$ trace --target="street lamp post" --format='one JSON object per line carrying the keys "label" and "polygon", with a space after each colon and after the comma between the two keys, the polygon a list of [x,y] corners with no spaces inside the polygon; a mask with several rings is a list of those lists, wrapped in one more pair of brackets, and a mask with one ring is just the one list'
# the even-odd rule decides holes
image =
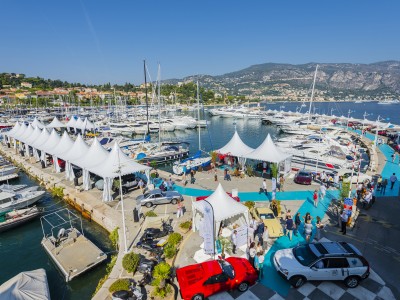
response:
{"label": "street lamp post", "polygon": [[355,112],[349,109],[348,113],[348,117],[347,122],[346,131],[348,131],[348,127],[350,115],[352,112]]}
{"label": "street lamp post", "polygon": [[119,155],[119,151],[117,151],[118,155],[118,167],[119,181],[120,197],[121,201],[122,217],[123,228],[124,246],[124,253],[126,253],[128,252],[127,245],[126,228],[125,221],[125,217],[124,204],[122,188],[122,173],[120,159]]}

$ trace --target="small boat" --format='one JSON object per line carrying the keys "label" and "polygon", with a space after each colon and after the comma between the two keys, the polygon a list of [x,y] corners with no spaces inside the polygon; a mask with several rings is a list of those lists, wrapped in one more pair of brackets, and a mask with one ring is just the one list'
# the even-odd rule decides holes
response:
{"label": "small boat", "polygon": [[36,207],[32,207],[30,208],[22,209],[18,210],[6,211],[2,213],[0,213],[0,232],[6,231],[12,228],[16,227],[29,221],[33,219],[38,216],[42,212]]}
{"label": "small boat", "polygon": [[175,162],[173,166],[173,170],[174,174],[179,175],[190,172],[191,170],[195,170],[197,171],[199,167],[203,168],[208,167],[211,163],[211,156],[209,156],[207,152],[207,154],[203,154],[201,150],[200,150],[196,152],[196,154],[180,162]]}
{"label": "small boat", "polygon": [[16,193],[9,191],[4,191],[0,192],[0,213],[14,209],[18,209],[27,207],[36,203],[44,195],[45,191],[36,191],[29,190],[25,191],[21,191]]}
{"label": "small boat", "polygon": [[1,185],[0,186],[0,190],[5,191],[9,191],[16,192],[26,188],[28,186],[25,184],[17,185],[3,184]]}
{"label": "small boat", "polygon": [[397,104],[400,103],[400,100],[394,99],[390,100],[387,100],[379,101],[378,104],[383,105]]}
{"label": "small boat", "polygon": [[4,176],[16,173],[18,173],[19,169],[16,167],[11,165],[9,166],[5,166],[1,168],[0,169],[0,176]]}
{"label": "small boat", "polygon": [[19,177],[18,173],[12,173],[14,174],[2,175],[0,173],[0,182],[3,182],[15,179]]}

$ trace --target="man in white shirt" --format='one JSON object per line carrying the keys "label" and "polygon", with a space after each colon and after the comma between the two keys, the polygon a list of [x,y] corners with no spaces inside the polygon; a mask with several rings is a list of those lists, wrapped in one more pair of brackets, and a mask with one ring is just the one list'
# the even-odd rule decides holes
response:
{"label": "man in white shirt", "polygon": [[262,188],[261,186],[259,194],[261,194],[263,191],[267,196],[267,186],[266,179],[264,179],[262,183]]}
{"label": "man in white shirt", "polygon": [[372,199],[372,194],[370,190],[368,190],[363,200],[363,208],[367,208],[367,210],[370,206],[370,203]]}

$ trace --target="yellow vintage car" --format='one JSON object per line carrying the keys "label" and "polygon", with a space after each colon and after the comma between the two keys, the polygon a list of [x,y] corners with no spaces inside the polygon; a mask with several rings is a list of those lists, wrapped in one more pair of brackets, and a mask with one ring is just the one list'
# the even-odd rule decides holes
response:
{"label": "yellow vintage car", "polygon": [[89,132],[85,134],[87,135],[85,136],[91,137],[95,137],[96,135],[96,137],[100,135],[101,134],[97,132],[95,133]]}
{"label": "yellow vintage car", "polygon": [[268,227],[268,231],[270,239],[271,238],[277,238],[284,235],[283,228],[279,220],[274,215],[272,210],[268,208],[260,207],[259,208],[255,208],[253,214],[254,217],[258,222],[263,221],[264,225]]}

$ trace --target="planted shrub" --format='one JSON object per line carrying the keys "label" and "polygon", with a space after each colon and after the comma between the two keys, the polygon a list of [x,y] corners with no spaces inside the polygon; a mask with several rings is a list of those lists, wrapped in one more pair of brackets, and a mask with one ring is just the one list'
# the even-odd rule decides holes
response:
{"label": "planted shrub", "polygon": [[158,216],[155,212],[151,210],[151,211],[146,212],[145,216],[148,217],[157,217]]}
{"label": "planted shrub", "polygon": [[125,291],[129,291],[130,289],[130,281],[127,279],[117,279],[109,288],[109,292],[112,293],[116,291],[125,290]]}
{"label": "planted shrub", "polygon": [[182,235],[178,233],[174,232],[175,233],[171,233],[168,238],[168,244],[173,245],[175,245],[179,243],[182,239]]}
{"label": "planted shrub", "polygon": [[183,229],[189,229],[192,225],[192,221],[186,221],[181,223],[180,223],[179,227]]}
{"label": "planted shrub", "polygon": [[140,255],[136,253],[132,252],[125,254],[123,258],[122,265],[123,267],[126,271],[134,274],[135,273],[139,263],[140,259]]}
{"label": "planted shrub", "polygon": [[152,283],[152,284],[155,288],[153,292],[153,295],[158,297],[165,298],[172,290],[171,286],[165,281],[170,277],[171,270],[171,266],[164,262],[162,262],[155,266],[153,273],[153,277],[154,279]]}
{"label": "planted shrub", "polygon": [[119,232],[118,234],[119,227],[117,227],[109,234],[109,238],[112,244],[115,249],[118,249],[119,245],[118,243],[119,239]]}
{"label": "planted shrub", "polygon": [[165,257],[169,259],[173,258],[176,254],[177,253],[177,249],[175,244],[167,244],[164,248],[164,253]]}

